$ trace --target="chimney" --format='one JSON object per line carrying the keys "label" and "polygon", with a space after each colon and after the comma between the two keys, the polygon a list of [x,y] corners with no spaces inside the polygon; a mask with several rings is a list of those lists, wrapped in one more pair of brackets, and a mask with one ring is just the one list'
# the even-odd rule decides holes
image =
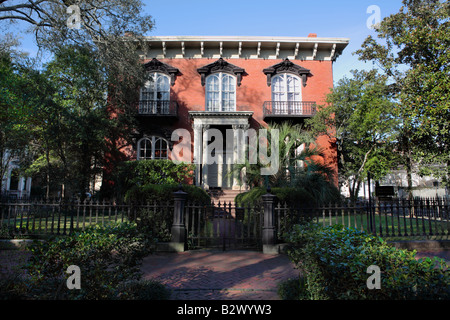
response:
{"label": "chimney", "polygon": [[315,33],[310,33],[308,36],[308,38],[317,38],[317,34]]}

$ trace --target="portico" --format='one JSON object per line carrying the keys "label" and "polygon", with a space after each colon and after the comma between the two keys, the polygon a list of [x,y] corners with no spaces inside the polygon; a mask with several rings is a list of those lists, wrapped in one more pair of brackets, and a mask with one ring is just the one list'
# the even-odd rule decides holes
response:
{"label": "portico", "polygon": [[[194,137],[194,163],[196,167],[195,177],[196,185],[201,186],[206,189],[217,188],[238,190],[242,187],[239,184],[236,174],[230,174],[234,164],[238,163],[238,159],[245,153],[245,147],[244,134],[250,127],[249,121],[252,116],[253,112],[244,111],[222,112],[196,111],[190,111],[189,114],[193,121]],[[218,140],[219,136],[224,140]]]}

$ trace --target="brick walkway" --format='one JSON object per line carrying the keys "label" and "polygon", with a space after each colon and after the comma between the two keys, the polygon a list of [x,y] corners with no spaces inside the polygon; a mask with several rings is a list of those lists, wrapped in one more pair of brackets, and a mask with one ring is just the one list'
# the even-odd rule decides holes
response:
{"label": "brick walkway", "polygon": [[154,278],[168,286],[172,291],[171,299],[176,300],[280,300],[277,291],[277,285],[285,280],[299,276],[297,271],[286,255],[266,255],[259,252],[245,251],[219,251],[202,250],[198,251],[189,251],[181,253],[157,253],[150,255],[144,259],[142,268],[145,280]]}

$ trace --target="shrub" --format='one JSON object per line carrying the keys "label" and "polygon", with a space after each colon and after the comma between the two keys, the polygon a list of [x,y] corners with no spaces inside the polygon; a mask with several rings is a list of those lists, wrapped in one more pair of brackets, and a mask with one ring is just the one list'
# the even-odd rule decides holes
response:
{"label": "shrub", "polygon": [[28,289],[26,283],[22,277],[16,274],[11,274],[13,275],[8,275],[0,277],[0,300],[23,300],[27,298],[27,293]]}
{"label": "shrub", "polygon": [[282,300],[302,300],[306,299],[306,286],[304,277],[300,276],[299,278],[294,278],[281,282],[278,286],[277,292]]}
{"label": "shrub", "polygon": [[171,291],[165,286],[159,282],[154,280],[142,280],[138,281],[131,281],[123,285],[120,289],[119,299],[124,300],[168,300],[171,295]]}
{"label": "shrub", "polygon": [[0,239],[13,239],[14,237],[14,228],[13,226],[1,225],[0,228]]}
{"label": "shrub", "polygon": [[[179,184],[147,184],[142,186],[138,185],[130,188],[130,190],[126,193],[125,198],[126,202],[145,202],[149,201],[164,202],[172,201],[173,197],[172,194],[179,190]],[[183,185],[182,190],[188,194],[187,199],[189,201],[193,201],[201,203],[210,203],[210,197],[203,189],[196,186],[188,185]]]}
{"label": "shrub", "polygon": [[187,183],[193,178],[194,168],[195,168],[193,164],[180,163],[178,164],[170,160],[140,160],[138,161],[127,161],[122,163],[118,166],[114,176],[115,184],[115,188],[120,190],[122,195],[135,186],[139,186],[159,184],[172,184]]}
{"label": "shrub", "polygon": [[[285,236],[291,242],[290,257],[304,273],[306,282],[306,292],[309,299],[319,300],[326,299],[385,299],[400,300],[423,299],[450,299],[449,278],[446,262],[442,259],[437,258],[415,259],[415,251],[396,249],[380,238],[375,237],[354,229],[345,229],[340,226],[321,227],[315,224],[300,226],[299,224],[290,234]],[[367,282],[368,276],[367,269],[371,264],[379,267],[381,271],[381,289],[367,289]]]}
{"label": "shrub", "polygon": [[[287,202],[289,204],[304,204],[313,202],[314,198],[307,192],[303,189],[299,188],[283,187],[276,187],[271,189],[271,193],[277,196],[276,202],[277,201],[281,203]],[[250,191],[238,194],[235,199],[238,204],[242,206],[246,206],[261,201],[263,195],[267,193],[267,189],[263,187],[254,187]]]}
{"label": "shrub", "polygon": [[[32,255],[26,268],[31,278],[31,296],[39,299],[113,299],[118,295],[116,288],[121,284],[128,281],[141,279],[140,264],[143,258],[149,251],[149,241],[137,229],[136,224],[130,223],[116,223],[102,227],[95,226],[69,236],[54,239],[44,242],[35,242],[29,249]],[[81,271],[81,290],[68,290],[66,286],[67,275],[66,270],[71,264],[79,267]]]}
{"label": "shrub", "polygon": [[161,210],[156,211],[151,209],[146,208],[140,209],[138,213],[139,217],[137,222],[139,230],[144,233],[150,234],[154,237],[156,241],[163,242],[171,240],[171,230],[173,219],[173,211],[170,206]]}

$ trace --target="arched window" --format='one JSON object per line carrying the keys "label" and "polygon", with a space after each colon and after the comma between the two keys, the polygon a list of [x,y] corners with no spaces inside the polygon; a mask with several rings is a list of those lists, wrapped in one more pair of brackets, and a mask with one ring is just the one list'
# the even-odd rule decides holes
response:
{"label": "arched window", "polygon": [[150,74],[150,78],[141,89],[140,102],[139,109],[139,113],[144,114],[165,114],[169,112],[170,90],[170,79],[167,75],[155,72]]}
{"label": "arched window", "polygon": [[139,140],[137,146],[138,146],[137,155],[137,160],[161,159],[168,159],[168,142],[164,139],[160,137],[154,136],[149,137],[145,137]]}
{"label": "arched window", "polygon": [[147,138],[142,138],[138,143],[138,160],[141,160],[152,159],[152,142],[151,140]]}
{"label": "arched window", "polygon": [[272,85],[271,83],[272,90],[273,112],[276,113],[286,113],[289,109],[290,113],[301,113],[301,103],[302,99],[301,94],[301,79],[298,77],[288,73],[284,73],[272,77]]}
{"label": "arched window", "polygon": [[154,159],[167,159],[168,157],[168,145],[167,141],[161,138],[157,138],[155,142],[154,157]]}
{"label": "arched window", "polygon": [[236,78],[229,74],[220,72],[210,75],[206,78],[206,111],[235,111],[236,107]]}

